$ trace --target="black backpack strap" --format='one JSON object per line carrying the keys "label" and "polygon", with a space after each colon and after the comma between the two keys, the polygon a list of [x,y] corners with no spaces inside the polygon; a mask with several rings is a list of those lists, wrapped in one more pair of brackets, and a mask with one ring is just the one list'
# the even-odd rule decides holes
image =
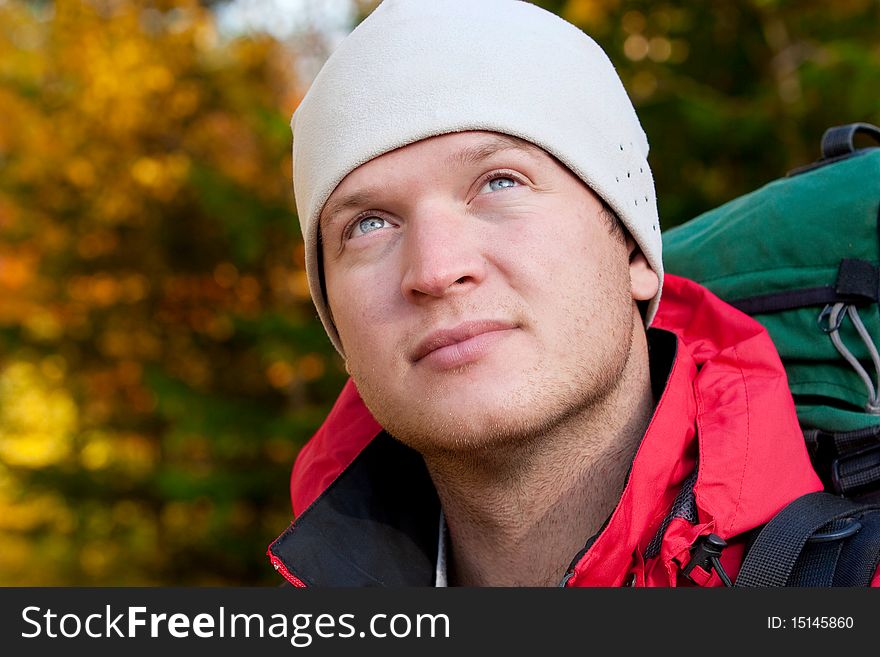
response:
{"label": "black backpack strap", "polygon": [[880,512],[867,512],[856,517],[862,525],[862,529],[842,546],[832,586],[862,587],[869,585],[877,569],[878,562],[880,562]]}
{"label": "black backpack strap", "polygon": [[[833,586],[834,576],[840,557],[843,540],[834,540],[812,543],[808,540],[797,560],[785,586],[796,587],[828,587]],[[848,528],[842,520],[835,520],[824,527],[830,535],[838,534]]]}
{"label": "black backpack strap", "polygon": [[[736,587],[779,587],[791,585],[808,586],[828,586],[836,583],[835,575],[839,564],[850,564],[844,569],[854,574],[840,577],[850,582],[862,578],[864,571],[870,570],[868,581],[873,574],[880,548],[880,525],[874,529],[877,513],[868,513],[880,508],[880,504],[860,505],[850,500],[822,492],[806,494],[795,500],[780,511],[760,532],[746,555],[735,583]],[[863,530],[867,530],[856,546],[850,545]],[[864,526],[860,519],[871,515],[871,522]],[[809,539],[811,547],[804,551]],[[823,532],[816,534],[823,527]]]}
{"label": "black backpack strap", "polygon": [[817,534],[808,541],[792,572],[787,585],[797,587],[864,587],[869,585],[880,560],[880,512],[866,511],[849,517],[832,521],[820,537],[837,535],[841,538],[815,541]]}

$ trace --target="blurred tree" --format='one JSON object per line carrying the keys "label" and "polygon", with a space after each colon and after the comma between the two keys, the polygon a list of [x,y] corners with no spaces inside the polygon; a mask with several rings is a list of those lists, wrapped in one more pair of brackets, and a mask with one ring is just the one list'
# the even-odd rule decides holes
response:
{"label": "blurred tree", "polygon": [[291,193],[289,116],[296,104],[292,57],[276,41],[262,34],[228,40],[218,36],[211,12],[198,2],[73,0],[59,3],[0,2],[0,322],[0,584],[235,584],[276,583],[263,550],[289,520],[288,476],[297,448],[317,425],[344,377],[310,305]]}
{"label": "blurred tree", "polygon": [[550,0],[536,2],[580,26],[606,49],[630,92],[652,147],[650,159],[657,184],[662,226],[666,229],[784,174],[787,170],[818,158],[820,137],[827,127],[855,121],[880,122],[880,110],[875,91],[880,83],[880,43],[876,40],[880,16],[878,0],[843,0],[839,2],[768,0],[728,0],[710,3],[603,0]]}

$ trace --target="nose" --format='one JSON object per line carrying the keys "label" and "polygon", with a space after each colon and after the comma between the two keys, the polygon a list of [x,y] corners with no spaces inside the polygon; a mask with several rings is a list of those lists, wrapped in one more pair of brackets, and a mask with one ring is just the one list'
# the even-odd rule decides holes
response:
{"label": "nose", "polygon": [[447,295],[464,293],[478,285],[485,279],[486,267],[479,227],[477,220],[463,212],[436,208],[423,210],[411,223],[404,238],[403,253],[404,272],[401,281],[401,290],[404,297],[413,302],[420,303],[432,298],[439,298]]}

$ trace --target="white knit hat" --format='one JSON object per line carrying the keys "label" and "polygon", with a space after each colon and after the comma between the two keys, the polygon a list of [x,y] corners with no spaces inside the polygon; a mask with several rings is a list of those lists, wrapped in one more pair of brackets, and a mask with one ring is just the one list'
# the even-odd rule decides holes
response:
{"label": "white knit hat", "polygon": [[[638,244],[662,284],[661,241],[653,180],[647,161],[648,143],[633,107],[608,57],[590,37],[560,18],[536,6],[517,0],[386,0],[345,39],[322,68],[293,116],[294,193],[306,248],[306,268],[313,300],[333,344],[343,352],[323,291],[319,250],[319,215],[336,186],[355,168],[389,151],[432,136],[470,130],[492,131],[518,137],[543,148],[576,174],[615,211]],[[653,319],[660,297],[660,289],[647,308],[646,325]]]}

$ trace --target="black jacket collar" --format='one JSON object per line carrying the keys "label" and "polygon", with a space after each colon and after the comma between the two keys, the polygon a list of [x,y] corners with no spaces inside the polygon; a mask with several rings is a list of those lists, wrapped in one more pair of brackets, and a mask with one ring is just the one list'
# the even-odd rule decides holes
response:
{"label": "black jacket collar", "polygon": [[439,501],[422,456],[382,431],[328,488],[270,547],[270,552],[280,558],[289,571],[308,586],[433,586],[438,542]]}

